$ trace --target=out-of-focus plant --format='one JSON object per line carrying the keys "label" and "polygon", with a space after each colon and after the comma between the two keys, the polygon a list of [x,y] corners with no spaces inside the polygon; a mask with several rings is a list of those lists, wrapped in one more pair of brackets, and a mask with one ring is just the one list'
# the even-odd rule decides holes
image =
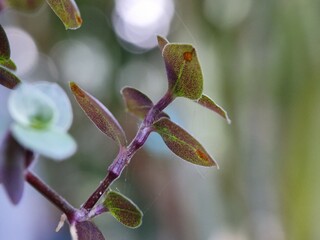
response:
{"label": "out-of-focus plant", "polygon": [[27,12],[34,11],[40,8],[44,3],[46,1],[47,3],[63,23],[66,29],[76,29],[80,27],[82,23],[82,19],[77,5],[74,0],[32,0],[0,0],[0,12],[4,8],[9,7],[21,11]]}
{"label": "out-of-focus plant", "polygon": [[227,113],[211,99],[203,93],[203,78],[201,69],[195,49],[192,45],[171,43],[162,37],[158,37],[159,47],[162,53],[166,69],[168,81],[168,89],[161,99],[154,104],[146,95],[136,89],[129,87],[124,87],[121,92],[127,111],[141,120],[139,128],[133,140],[128,144],[126,135],[119,123],[110,111],[97,99],[81,88],[74,82],[70,82],[70,88],[77,102],[88,117],[98,129],[118,144],[119,151],[117,156],[109,167],[106,175],[96,189],[80,207],[76,208],[47,185],[30,170],[30,165],[39,154],[55,160],[59,160],[67,158],[75,152],[77,146],[71,136],[67,133],[72,121],[72,112],[71,105],[65,93],[57,84],[44,82],[32,84],[22,83],[14,74],[15,66],[10,57],[10,47],[5,32],[1,26],[0,37],[1,41],[0,48],[0,84],[13,90],[9,99],[9,111],[14,121],[0,147],[0,182],[3,183],[10,199],[14,204],[18,204],[22,196],[24,182],[25,180],[63,212],[58,228],[59,230],[66,219],[70,225],[70,232],[74,240],[105,239],[96,225],[92,222],[93,218],[103,213],[108,212],[117,220],[126,226],[134,229],[141,225],[143,215],[139,208],[129,199],[121,194],[110,189],[111,184],[119,177],[134,155],[145,143],[150,133],[157,132],[171,151],[181,158],[191,163],[205,167],[217,166],[216,162],[198,141],[185,130],[175,123],[171,121],[169,115],[162,111],[178,97],[185,97],[217,113],[230,123]]}

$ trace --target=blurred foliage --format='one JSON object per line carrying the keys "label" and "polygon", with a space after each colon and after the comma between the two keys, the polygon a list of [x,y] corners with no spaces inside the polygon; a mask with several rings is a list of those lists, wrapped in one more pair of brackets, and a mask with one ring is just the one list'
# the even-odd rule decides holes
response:
{"label": "blurred foliage", "polygon": [[[320,231],[317,225],[320,219],[320,195],[316,186],[320,179],[320,148],[316,147],[320,140],[320,110],[318,104],[320,100],[320,54],[319,49],[320,31],[318,26],[320,21],[319,0],[268,1],[236,0],[191,0],[181,1],[175,0],[175,14],[168,39],[172,42],[190,42],[196,47],[199,60],[202,66],[205,92],[224,106],[233,121],[230,125],[192,104],[176,102],[168,111],[175,112],[176,120],[187,119],[181,125],[193,131],[209,152],[215,154],[220,170],[204,170],[176,160],[156,138],[149,139],[148,144],[134,158],[122,177],[115,185],[140,206],[144,214],[144,223],[138,230],[128,230],[111,220],[102,217],[96,222],[110,239],[182,239],[187,240],[256,239],[320,239]],[[90,1],[78,0],[78,4],[83,22],[82,28],[75,31],[66,31],[60,22],[48,7],[43,7],[34,15],[26,15],[11,11],[0,12],[0,22],[5,26],[16,26],[28,32],[34,39],[40,52],[50,57],[55,70],[47,78],[57,81],[67,89],[67,81],[79,81],[68,77],[59,63],[63,61],[61,52],[56,56],[63,43],[80,43],[95,53],[97,58],[106,59],[104,81],[97,82],[98,75],[91,75],[82,86],[87,89],[106,105],[119,120],[129,136],[134,137],[136,126],[135,119],[125,113],[119,92],[124,85],[131,85],[155,99],[163,93],[167,87],[165,69],[158,48],[140,54],[129,52],[114,32],[111,20],[115,2],[106,0]],[[71,202],[77,204],[82,203],[103,177],[107,166],[116,155],[117,146],[96,130],[74,103],[75,121],[71,130],[79,146],[79,152],[69,161],[59,164],[47,161],[43,162],[44,175],[52,185]],[[81,78],[82,69],[91,67],[89,59],[75,53],[70,70],[79,65],[77,73]],[[40,67],[36,68],[26,77],[30,79],[39,77]]]}

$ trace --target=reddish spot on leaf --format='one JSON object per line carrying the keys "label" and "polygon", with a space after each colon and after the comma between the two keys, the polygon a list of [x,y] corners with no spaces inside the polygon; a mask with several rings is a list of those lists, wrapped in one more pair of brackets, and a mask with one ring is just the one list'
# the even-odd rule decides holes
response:
{"label": "reddish spot on leaf", "polygon": [[184,52],[183,56],[186,61],[190,62],[191,61],[193,56],[193,52]]}
{"label": "reddish spot on leaf", "polygon": [[77,23],[80,25],[81,25],[83,20],[82,19],[80,15],[77,15],[76,18]]}
{"label": "reddish spot on leaf", "polygon": [[207,155],[207,154],[202,151],[198,149],[196,149],[196,153],[199,157],[200,158],[208,162],[210,161],[210,160]]}

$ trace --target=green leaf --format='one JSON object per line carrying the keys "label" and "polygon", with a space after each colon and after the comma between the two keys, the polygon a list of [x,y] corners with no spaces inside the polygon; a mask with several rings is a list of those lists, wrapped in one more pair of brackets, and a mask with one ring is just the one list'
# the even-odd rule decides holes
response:
{"label": "green leaf", "polygon": [[[134,88],[128,87],[124,87],[121,91],[122,96],[126,106],[127,111],[128,111],[135,116],[141,119],[144,119],[149,111],[153,106],[153,104],[151,100],[144,94],[138,90]],[[158,117],[158,118],[162,117],[166,117],[169,118],[169,117],[166,113],[162,112],[161,112]]]}
{"label": "green leaf", "polygon": [[0,182],[2,182],[11,202],[15,205],[19,203],[22,197],[24,188],[24,179],[25,157],[26,151],[12,136],[10,132],[6,137],[3,142],[0,146]]}
{"label": "green leaf", "polygon": [[22,126],[17,124],[12,124],[11,129],[12,133],[16,140],[24,147],[49,158],[56,160],[61,160],[69,157],[75,153],[76,149],[76,144],[73,138],[67,133],[63,132],[59,129],[36,129]]}
{"label": "green leaf", "polygon": [[160,51],[162,52],[166,44],[167,45],[169,43],[166,39],[160,36],[157,36],[158,44]]}
{"label": "green leaf", "polygon": [[10,89],[12,89],[14,88],[21,82],[19,78],[17,77],[12,73],[8,70],[0,66],[0,84]]}
{"label": "green leaf", "polygon": [[228,124],[231,124],[231,121],[227,114],[227,112],[221,107],[217,104],[209,97],[203,94],[196,102],[205,107],[215,112],[225,119],[227,120]]}
{"label": "green leaf", "polygon": [[76,222],[70,226],[70,231],[72,237],[72,240],[105,240],[104,236],[103,235],[96,225],[90,221],[84,221],[82,222]]}
{"label": "green leaf", "polygon": [[6,34],[1,24],[0,25],[0,58],[7,59],[7,60],[10,59],[10,47],[8,39]]}
{"label": "green leaf", "polygon": [[106,196],[106,198],[103,203],[106,208],[108,209],[110,214],[121,223],[128,227],[132,228],[136,228],[140,226],[142,222],[143,213],[141,211],[131,200],[119,193],[114,191],[109,191]]}
{"label": "green leaf", "polygon": [[80,27],[82,23],[82,19],[80,15],[80,12],[76,3],[74,0],[46,0],[49,5],[55,13],[60,19],[63,23],[67,30],[68,29],[76,29]]}
{"label": "green leaf", "polygon": [[98,129],[118,143],[120,146],[124,146],[126,143],[126,138],[124,132],[122,128],[118,122],[109,110],[98,100],[82,89],[74,82],[70,82],[70,88],[76,100],[82,109],[86,114],[91,121],[95,124]]}
{"label": "green leaf", "polygon": [[58,116],[58,111],[53,101],[47,96],[34,86],[30,84],[20,84],[11,94],[9,98],[8,105],[9,111],[13,119],[18,123],[22,125],[37,128],[47,128],[53,125],[56,120]]}
{"label": "green leaf", "polygon": [[166,118],[161,118],[160,120],[154,123],[155,132],[159,133],[170,150],[178,156],[185,160],[197,165],[206,166],[217,166],[216,162],[210,156],[199,142],[195,139],[187,132],[179,126]]}
{"label": "green leaf", "polygon": [[0,58],[0,65],[1,65],[11,70],[15,71],[17,68],[14,62],[10,59],[8,59]]}
{"label": "green leaf", "polygon": [[43,4],[46,1],[42,0],[7,0],[8,3],[10,7],[17,10],[22,11],[30,12],[38,10]]}
{"label": "green leaf", "polygon": [[[165,64],[169,83],[169,91],[174,95],[180,97],[184,97],[195,100],[201,97],[203,89],[203,79],[202,72],[197,56],[195,48],[191,45],[185,44],[177,44],[167,43],[163,48],[162,54],[164,59]],[[161,48],[163,45],[160,45],[160,49]]]}

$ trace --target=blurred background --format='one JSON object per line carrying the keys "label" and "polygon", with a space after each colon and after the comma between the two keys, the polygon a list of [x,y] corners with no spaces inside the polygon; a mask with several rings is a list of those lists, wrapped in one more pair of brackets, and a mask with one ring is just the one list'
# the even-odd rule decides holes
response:
{"label": "blurred background", "polygon": [[[220,169],[198,167],[181,160],[170,152],[156,134],[152,134],[143,148],[134,157],[122,176],[112,187],[131,198],[144,212],[143,226],[135,230],[127,229],[107,214],[99,216],[95,221],[108,239],[121,240],[249,240],[320,239],[320,192],[317,186],[320,181],[320,110],[319,106],[320,98],[320,2],[316,0],[294,0],[288,1],[264,0],[99,0],[93,1],[77,0],[84,23],[77,31],[66,30],[60,21],[46,4],[34,13],[23,13],[8,9],[0,11],[0,23],[4,26],[10,41],[13,59],[18,67],[17,75],[29,82],[42,80],[58,82],[67,91],[73,104],[74,120],[71,132],[78,144],[78,152],[71,158],[60,163],[40,158],[33,170],[75,206],[80,206],[104,177],[107,168],[117,154],[117,146],[94,127],[77,105],[67,89],[68,81],[74,81],[102,101],[119,120],[130,140],[134,137],[139,122],[125,111],[119,90],[125,85],[132,86],[147,94],[153,101],[157,101],[167,89],[166,74],[160,52],[156,46],[156,35],[166,36],[170,42],[183,42],[193,44],[197,50],[204,76],[204,92],[228,111],[232,124],[228,125],[223,119],[186,99],[177,99],[167,110],[172,119],[195,136],[218,162]],[[21,240],[58,240],[71,239],[66,225],[58,234],[54,231],[61,213],[45,199],[30,187],[26,185],[24,197],[19,206],[12,205],[0,186],[0,239]],[[6,107],[9,91],[0,86],[0,131],[1,137],[11,123]]]}

